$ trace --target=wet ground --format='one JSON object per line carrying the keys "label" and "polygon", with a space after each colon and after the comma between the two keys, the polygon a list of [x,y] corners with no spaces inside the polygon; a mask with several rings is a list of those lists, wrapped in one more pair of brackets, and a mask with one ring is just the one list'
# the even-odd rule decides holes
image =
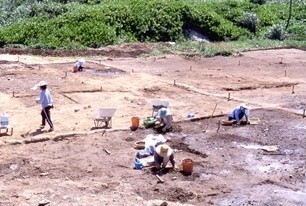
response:
{"label": "wet ground", "polygon": [[[193,175],[187,176],[180,172],[169,170],[159,173],[166,182],[162,184],[157,181],[152,170],[148,169],[141,171],[133,170],[133,158],[136,152],[133,148],[134,141],[141,140],[147,134],[153,133],[151,129],[144,130],[140,129],[135,132],[127,131],[91,135],[73,136],[65,138],[60,141],[51,141],[33,144],[9,146],[2,148],[0,169],[1,181],[1,205],[37,205],[39,201],[47,199],[51,205],[103,205],[158,205],[165,201],[170,205],[179,205],[184,204],[199,205],[304,205],[306,198],[306,169],[305,165],[306,153],[305,147],[306,143],[306,128],[300,125],[305,125],[306,120],[298,116],[275,110],[256,110],[251,113],[262,120],[259,125],[233,126],[221,126],[217,134],[217,122],[222,118],[213,118],[206,132],[202,132],[203,127],[207,126],[208,120],[180,123],[181,132],[166,134],[173,140],[169,143],[175,150],[176,163],[180,163],[184,158],[192,158],[195,162]],[[280,149],[272,153],[257,148],[274,145]],[[110,151],[111,155],[107,154],[104,149]]]}

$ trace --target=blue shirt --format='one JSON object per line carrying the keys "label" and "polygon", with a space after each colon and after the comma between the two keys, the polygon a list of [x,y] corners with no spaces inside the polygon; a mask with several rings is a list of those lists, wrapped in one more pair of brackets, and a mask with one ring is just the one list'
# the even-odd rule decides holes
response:
{"label": "blue shirt", "polygon": [[50,91],[47,89],[43,90],[42,90],[40,94],[39,103],[41,104],[42,108],[46,108],[48,106],[52,106],[53,104],[53,102]]}
{"label": "blue shirt", "polygon": [[234,119],[238,122],[240,121],[240,118],[241,120],[243,116],[244,116],[248,117],[249,115],[249,110],[244,108],[238,107],[234,109],[229,115],[230,117]]}

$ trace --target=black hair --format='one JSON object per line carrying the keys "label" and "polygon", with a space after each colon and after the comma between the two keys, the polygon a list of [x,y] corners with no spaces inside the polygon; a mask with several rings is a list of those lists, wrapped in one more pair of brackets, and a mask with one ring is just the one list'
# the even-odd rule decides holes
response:
{"label": "black hair", "polygon": [[43,85],[45,86],[40,86],[41,91],[42,90],[46,90],[47,89],[47,85]]}

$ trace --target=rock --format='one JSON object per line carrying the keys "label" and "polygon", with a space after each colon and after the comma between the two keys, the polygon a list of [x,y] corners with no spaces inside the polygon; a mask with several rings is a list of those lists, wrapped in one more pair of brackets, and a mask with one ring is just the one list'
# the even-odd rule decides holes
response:
{"label": "rock", "polygon": [[172,177],[172,180],[176,180],[178,178],[176,177]]}
{"label": "rock", "polygon": [[8,167],[12,170],[14,170],[18,169],[18,164],[14,163],[13,163]]}
{"label": "rock", "polygon": [[166,202],[164,202],[159,205],[161,206],[167,206],[169,204]]}
{"label": "rock", "polygon": [[38,206],[42,206],[46,205],[50,203],[50,201],[46,199],[42,199],[44,200],[39,201]]}

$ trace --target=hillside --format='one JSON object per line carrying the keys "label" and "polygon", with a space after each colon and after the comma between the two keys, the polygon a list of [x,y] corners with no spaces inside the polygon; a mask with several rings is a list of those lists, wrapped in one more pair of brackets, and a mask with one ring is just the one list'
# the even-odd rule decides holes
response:
{"label": "hillside", "polygon": [[212,1],[178,0],[174,1],[158,0],[149,1],[139,0],[28,0],[1,0],[0,5],[0,47],[26,47],[42,49],[74,49],[97,48],[109,45],[131,42],[153,42],[168,41],[183,42],[190,36],[188,31],[195,31],[203,35],[207,39],[214,42],[227,41],[244,41],[250,39],[268,39],[298,41],[306,41],[306,0],[294,1],[292,8],[292,15],[287,30],[286,28],[289,12],[289,1],[267,1],[263,0],[239,1],[234,0],[224,1]]}

